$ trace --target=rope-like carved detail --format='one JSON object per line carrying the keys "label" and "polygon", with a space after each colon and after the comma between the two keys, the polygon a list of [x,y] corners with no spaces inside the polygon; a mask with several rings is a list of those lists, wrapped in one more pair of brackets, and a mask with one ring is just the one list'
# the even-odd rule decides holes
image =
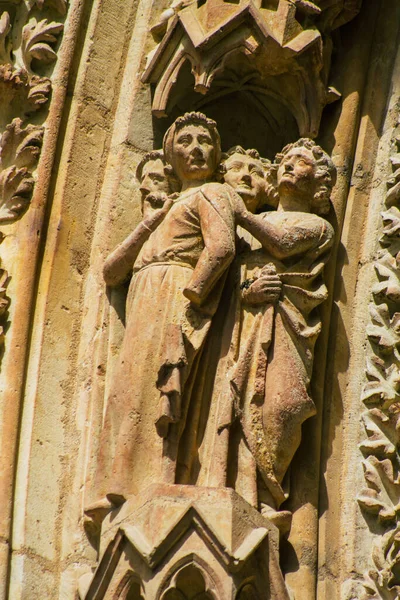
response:
{"label": "rope-like carved detail", "polygon": [[400,430],[400,212],[400,137],[394,139],[391,161],[394,173],[388,182],[388,190],[385,200],[386,209],[382,213],[382,234],[380,238],[380,248],[375,266],[378,281],[372,290],[373,300],[370,305],[370,322],[367,328],[367,334],[373,353],[367,361],[366,373],[368,381],[363,389],[361,398],[368,410],[361,416],[368,437],[359,446],[365,457],[363,461],[364,474],[367,485],[358,498],[371,530],[379,535],[372,552],[373,568],[364,575],[364,599],[376,599],[395,600],[400,597],[400,459],[399,452]]}

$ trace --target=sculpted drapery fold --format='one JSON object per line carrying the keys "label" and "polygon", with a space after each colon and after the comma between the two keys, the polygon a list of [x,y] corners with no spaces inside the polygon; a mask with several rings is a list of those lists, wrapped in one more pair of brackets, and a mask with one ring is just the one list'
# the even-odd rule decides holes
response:
{"label": "sculpted drapery fold", "polygon": [[[232,486],[250,502],[272,518],[281,519],[273,514],[287,497],[282,485],[295,451],[300,443],[302,422],[315,413],[315,407],[309,395],[309,384],[312,372],[313,348],[321,327],[316,307],[328,297],[322,274],[333,240],[333,230],[330,224],[319,216],[306,212],[313,204],[313,192],[319,196],[318,211],[326,212],[329,195],[335,180],[335,170],[328,156],[309,140],[302,140],[284,150],[278,183],[282,198],[277,211],[264,212],[258,215],[256,224],[266,225],[277,238],[266,248],[248,232],[239,227],[236,258],[230,270],[219,312],[216,317],[208,346],[203,359],[208,368],[219,352],[220,357],[209,399],[199,382],[200,393],[196,403],[203,406],[203,411],[193,410],[192,418],[204,432],[204,437],[187,435],[193,448],[185,447],[182,457],[183,465],[187,454],[190,464],[181,470],[186,476],[186,482],[215,486]],[[225,178],[243,198],[250,211],[254,212],[266,194],[263,188],[255,195],[255,181],[266,167],[253,152],[233,148],[225,162]],[[318,152],[320,161],[317,186],[311,181],[302,181],[300,164],[317,162]],[[292,207],[299,208],[295,201],[303,201],[304,212],[292,211]],[[295,200],[287,203],[288,189]],[[309,188],[305,197],[301,185]],[[285,237],[291,238],[286,246]]]}

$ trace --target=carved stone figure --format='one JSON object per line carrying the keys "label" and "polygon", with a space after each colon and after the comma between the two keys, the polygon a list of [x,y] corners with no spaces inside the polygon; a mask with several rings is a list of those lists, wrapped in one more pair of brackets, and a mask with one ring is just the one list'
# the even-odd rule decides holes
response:
{"label": "carved stone figure", "polygon": [[[400,46],[400,2],[356,0],[114,0],[2,0],[0,18],[0,600],[77,600],[77,586],[82,600],[400,600]],[[329,216],[324,214],[336,175],[328,158],[315,143],[298,138],[313,138],[333,157],[339,175]],[[179,115],[199,109],[218,123],[222,155],[214,123],[196,112],[176,121],[162,144],[164,133]],[[88,540],[81,526],[88,503],[88,533],[101,534]],[[291,518],[290,538],[281,540]]]}
{"label": "carved stone figure", "polygon": [[286,148],[276,158],[279,203],[277,211],[253,215],[265,198],[265,181],[260,160],[250,151],[244,153],[232,152],[225,161],[225,179],[241,194],[247,208],[240,220],[262,243],[244,230],[239,229],[240,241],[237,258],[233,266],[229,294],[231,304],[224,325],[220,358],[205,436],[199,452],[201,467],[198,482],[203,485],[232,486],[253,505],[282,525],[280,516],[275,513],[287,496],[283,481],[301,438],[301,424],[316,412],[308,391],[312,369],[314,345],[321,326],[315,308],[328,297],[322,276],[334,235],[331,225],[315,213],[326,213],[329,209],[329,197],[335,181],[335,169],[328,155],[311,140],[302,139]]}
{"label": "carved stone figure", "polygon": [[168,196],[180,190],[180,183],[176,178],[170,165],[166,164],[162,150],[157,150],[149,152],[145,155],[139,164],[136,171],[136,176],[140,184],[140,190],[142,198],[142,214],[145,219],[152,212],[162,207],[167,197]]}
{"label": "carved stone figure", "polygon": [[[177,198],[168,198],[159,210],[144,210],[145,218],[136,229],[107,259],[104,269],[105,281],[110,285],[118,285],[133,271],[126,306],[126,329],[119,361],[108,400],[97,468],[96,490],[101,501],[91,508],[110,508],[123,502],[128,495],[135,495],[153,482],[174,483],[177,447],[185,421],[186,399],[190,391],[190,377],[210,326],[212,317],[217,307],[224,274],[233,258],[235,250],[234,233],[235,222],[231,187],[217,183],[205,183],[212,178],[220,160],[220,141],[215,122],[198,113],[188,113],[175,121],[164,137],[164,154],[182,184],[182,191]],[[153,192],[146,184],[155,165],[148,161],[139,171],[143,193]],[[159,187],[165,193],[165,181],[161,182]]]}
{"label": "carved stone figure", "polygon": [[[188,418],[188,425],[181,445],[178,478],[178,482],[217,487],[229,486],[236,488],[242,496],[256,506],[256,494],[248,492],[228,475],[228,462],[227,452],[232,431],[227,427],[221,426],[221,420],[231,424],[231,411],[229,375],[239,348],[241,297],[240,283],[243,258],[243,245],[246,249],[249,245],[244,240],[252,240],[254,245],[260,244],[246,231],[239,226],[237,240],[237,256],[229,271],[219,308],[213,320],[213,326],[202,357],[198,375],[195,383],[191,409]],[[276,205],[276,192],[268,177],[271,165],[269,161],[261,158],[256,150],[245,150],[237,145],[223,155],[220,169],[225,181],[241,196],[247,209],[252,213],[258,211],[266,204]],[[257,280],[259,297],[258,302],[276,302],[282,285],[277,275],[265,275]],[[254,488],[254,471],[249,474],[250,488]]]}
{"label": "carved stone figure", "polygon": [[110,256],[104,265],[103,274],[107,285],[112,286],[118,285],[127,279],[132,273],[134,263],[144,243],[164,218],[172,204],[172,195],[181,187],[174,174],[171,166],[166,164],[162,150],[156,150],[146,154],[137,167],[136,176],[140,183],[141,201],[141,211],[144,218],[132,233]]}

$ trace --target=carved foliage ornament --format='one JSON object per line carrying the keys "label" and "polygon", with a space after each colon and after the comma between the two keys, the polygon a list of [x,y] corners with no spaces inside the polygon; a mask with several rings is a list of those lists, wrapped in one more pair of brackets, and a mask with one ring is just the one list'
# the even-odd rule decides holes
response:
{"label": "carved foliage ornament", "polygon": [[[0,223],[12,221],[20,216],[26,208],[33,190],[33,172],[39,158],[43,131],[41,126],[32,124],[26,127],[32,114],[42,109],[40,122],[47,116],[42,107],[48,103],[51,85],[49,66],[57,59],[56,46],[64,25],[59,21],[66,13],[66,0],[28,0],[24,2],[20,1],[9,3],[8,9],[0,13],[0,80],[1,100],[0,135],[1,170],[0,177]],[[20,201],[21,193],[16,195],[10,186],[19,187],[24,179],[24,201]],[[42,11],[55,16],[57,21],[42,18]],[[18,184],[14,180],[18,169]],[[14,167],[14,172],[9,171],[10,167]],[[24,175],[20,169],[25,169]],[[18,198],[13,203],[12,198]]]}
{"label": "carved foliage ornament", "polygon": [[396,600],[400,593],[400,506],[399,451],[400,405],[400,356],[399,352],[400,336],[400,237],[400,213],[399,209],[400,191],[400,139],[398,126],[391,161],[394,172],[388,183],[388,190],[385,201],[386,208],[382,213],[382,234],[380,240],[381,249],[374,265],[378,280],[372,290],[374,300],[370,305],[370,323],[367,328],[367,333],[373,352],[372,357],[368,359],[366,372],[368,381],[362,391],[362,400],[367,408],[362,417],[368,438],[359,445],[365,457],[363,463],[364,473],[367,485],[358,498],[358,503],[367,514],[371,530],[381,532],[371,553],[374,566],[364,578],[365,598]]}
{"label": "carved foliage ornament", "polygon": [[[51,78],[52,66],[56,60],[60,34],[63,30],[63,22],[67,9],[67,0],[14,0],[1,3],[0,12],[0,224],[9,224],[20,218],[29,206],[35,183],[35,172],[41,151],[44,129],[43,124],[46,118],[51,89]],[[0,319],[4,318],[8,305],[6,290],[8,279],[7,272],[0,268]],[[35,112],[35,125],[30,121]],[[4,343],[1,332],[0,344]],[[4,236],[0,233],[0,243]]]}

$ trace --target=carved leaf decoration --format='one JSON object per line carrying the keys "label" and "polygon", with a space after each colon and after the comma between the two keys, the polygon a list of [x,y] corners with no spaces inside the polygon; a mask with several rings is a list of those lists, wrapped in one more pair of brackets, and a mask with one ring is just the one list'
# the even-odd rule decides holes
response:
{"label": "carved leaf decoration", "polygon": [[373,294],[378,298],[384,297],[394,302],[400,302],[400,273],[397,256],[392,256],[391,252],[385,251],[380,259],[375,264],[375,269],[380,280],[373,288]]}
{"label": "carved leaf decoration", "polygon": [[380,241],[382,249],[374,266],[379,280],[372,289],[376,304],[370,304],[370,324],[366,330],[376,356],[367,360],[366,370],[368,381],[363,389],[361,399],[369,410],[361,416],[368,436],[359,446],[365,457],[363,464],[365,480],[368,486],[359,496],[358,501],[363,510],[370,515],[369,524],[374,534],[383,529],[385,533],[379,537],[372,553],[374,568],[364,575],[363,585],[365,590],[364,599],[400,600],[400,482],[399,478],[400,412],[399,385],[400,361],[398,349],[400,332],[400,314],[394,311],[400,304],[400,211],[398,206],[400,199],[400,136],[393,139],[395,151],[391,157],[393,174],[388,180],[388,191],[384,202],[388,209],[381,213],[383,229]]}
{"label": "carved leaf decoration", "polygon": [[399,237],[400,233],[400,211],[396,206],[392,206],[389,210],[381,213],[384,226],[383,231],[385,236],[390,238],[395,236]]}
{"label": "carved leaf decoration", "polygon": [[17,116],[23,116],[28,113],[38,110],[43,104],[47,102],[51,87],[50,80],[28,75],[25,69],[15,71],[11,65],[0,65],[0,96],[2,103],[2,111],[0,111],[0,132]]}
{"label": "carved leaf decoration", "polygon": [[362,451],[367,455],[373,455],[382,460],[386,458],[391,458],[396,455],[396,446],[398,442],[398,433],[396,428],[397,418],[397,414],[388,416],[381,410],[376,408],[366,412],[361,417],[369,439],[363,441],[359,446]]}
{"label": "carved leaf decoration", "polygon": [[6,127],[6,129],[0,139],[0,167],[5,168],[11,166],[31,168],[35,165],[40,154],[43,138],[43,128],[35,125],[29,125],[26,127],[22,127],[22,120],[18,118],[13,120],[11,124]]}
{"label": "carved leaf decoration", "polygon": [[[396,152],[390,159],[394,170],[392,176],[388,178],[387,183],[388,187],[388,191],[386,195],[385,203],[387,207],[391,207],[397,203],[400,197],[400,153]],[[400,143],[398,140],[397,144]]]}
{"label": "carved leaf decoration", "polygon": [[49,6],[55,8],[63,17],[66,13],[67,11],[67,0],[33,0],[35,1],[31,4],[36,4],[39,9],[41,10],[45,7]]}
{"label": "carved leaf decoration", "polygon": [[[9,278],[8,273],[4,269],[0,269],[0,317],[4,317],[8,309],[10,302],[6,295]],[[0,345],[4,345],[4,328],[0,324]],[[0,242],[2,241],[3,237],[0,237]]]}
{"label": "carved leaf decoration", "polygon": [[18,169],[15,167],[10,167],[0,173],[0,222],[9,222],[19,217],[26,209],[29,204],[30,198],[33,190],[34,182],[33,178],[26,169]]}
{"label": "carved leaf decoration", "polygon": [[35,59],[44,64],[49,64],[55,61],[58,56],[51,45],[57,43],[57,37],[63,29],[63,25],[59,23],[53,22],[49,23],[46,18],[38,22],[35,18],[31,18],[31,22],[24,26],[22,33],[22,54],[25,67],[28,72],[32,73],[31,66],[32,60]]}
{"label": "carved leaf decoration", "polygon": [[394,352],[396,358],[400,359],[397,349],[397,346],[400,342],[400,313],[395,313],[391,319],[387,304],[382,304],[376,305],[371,303],[369,307],[372,323],[371,325],[367,326],[367,334],[370,340],[374,342],[378,346],[380,351],[384,354]]}
{"label": "carved leaf decoration", "polygon": [[30,83],[30,89],[28,95],[28,99],[33,102],[35,106],[39,106],[46,103],[48,99],[51,89],[51,81],[47,78],[43,78],[36,76],[32,76]]}
{"label": "carved leaf decoration", "polygon": [[359,495],[357,499],[359,504],[364,511],[373,515],[378,516],[379,520],[385,523],[394,521],[396,517],[395,511],[388,506],[380,500],[376,491],[370,489],[366,489]]}
{"label": "carved leaf decoration", "polygon": [[397,600],[400,595],[400,586],[397,584],[400,559],[400,536],[399,525],[387,532],[373,548],[372,556],[374,564],[376,568],[368,572],[365,576],[364,586],[367,594],[367,598],[374,598],[388,600]]}
{"label": "carved leaf decoration", "polygon": [[389,459],[380,460],[374,456],[369,456],[367,460],[363,461],[364,475],[369,487],[361,492],[358,498],[359,505],[367,512],[378,516],[379,521],[383,524],[390,522],[395,522],[400,513],[399,495],[400,489],[400,484],[398,478],[395,474],[392,461]]}
{"label": "carved leaf decoration", "polygon": [[14,119],[12,123],[7,127],[0,140],[0,222],[10,222],[21,216],[28,206],[30,201],[34,185],[34,181],[31,171],[39,158],[43,135],[43,128],[33,125],[22,128],[22,120]]}
{"label": "carved leaf decoration", "polygon": [[8,274],[4,269],[0,269],[0,316],[3,316],[7,310],[9,305],[9,302],[6,297],[6,294],[8,282],[9,279]]}
{"label": "carved leaf decoration", "polygon": [[387,180],[387,185],[388,189],[394,186],[400,179],[400,160],[399,158],[400,154],[396,153],[391,159],[392,166],[394,170],[392,174]]}
{"label": "carved leaf decoration", "polygon": [[400,167],[394,173],[391,178],[388,179],[388,184],[390,187],[386,195],[385,203],[388,208],[396,204],[400,198]]}
{"label": "carved leaf decoration", "polygon": [[[390,161],[394,169],[398,169],[400,166],[400,153],[395,153],[390,157]],[[391,178],[389,178],[388,183],[389,184],[390,184]],[[400,177],[400,174],[399,175]]]}
{"label": "carved leaf decoration", "polygon": [[11,47],[8,35],[11,29],[10,17],[8,12],[4,11],[0,18],[0,63],[6,64],[11,62],[11,58],[10,54],[11,50]]}
{"label": "carved leaf decoration", "polygon": [[400,591],[397,587],[390,589],[382,587],[382,584],[378,585],[377,581],[375,581],[378,577],[375,572],[371,572],[365,575],[365,581],[364,583],[366,594],[363,598],[363,600],[398,600]]}
{"label": "carved leaf decoration", "polygon": [[367,369],[366,371],[369,382],[364,386],[361,398],[364,403],[368,406],[379,406],[387,410],[393,403],[400,401],[400,370],[396,365],[392,364],[386,369],[382,360],[377,358],[367,360]]}

